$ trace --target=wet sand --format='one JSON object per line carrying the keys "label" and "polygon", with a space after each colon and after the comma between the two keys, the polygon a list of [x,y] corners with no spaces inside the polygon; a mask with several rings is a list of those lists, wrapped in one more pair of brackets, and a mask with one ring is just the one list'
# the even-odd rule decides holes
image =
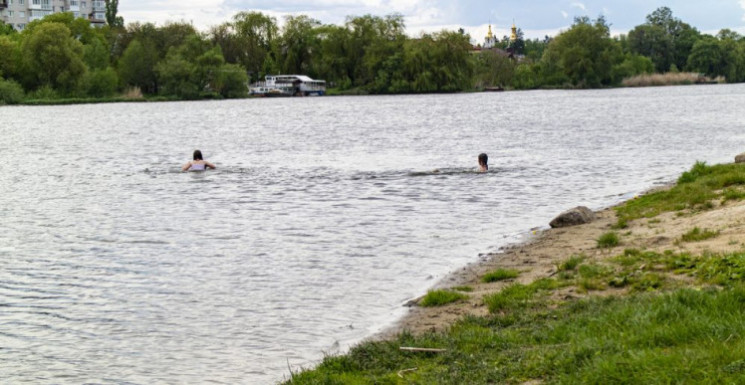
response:
{"label": "wet sand", "polygon": [[[410,310],[394,327],[381,333],[377,338],[389,338],[404,330],[417,334],[432,331],[442,331],[465,315],[485,316],[489,312],[482,300],[484,295],[493,293],[514,282],[526,284],[555,275],[560,264],[573,256],[582,255],[589,261],[599,261],[622,254],[627,248],[660,252],[668,250],[698,254],[707,251],[718,253],[732,252],[745,250],[745,201],[723,203],[710,210],[699,212],[686,211],[665,213],[653,218],[630,221],[626,229],[616,230],[620,237],[620,245],[614,248],[602,249],[597,247],[597,239],[603,234],[610,231],[618,219],[612,207],[596,213],[596,220],[590,223],[573,227],[538,231],[522,244],[506,247],[501,252],[482,256],[481,261],[462,268],[438,283],[435,288],[447,288],[459,286],[469,286],[473,288],[468,300],[441,307],[424,308],[417,305],[418,299],[413,299],[409,303]],[[517,279],[494,283],[484,283],[480,281],[484,275],[499,268],[519,270],[520,275]],[[692,243],[680,242],[680,237],[695,227],[720,232],[719,236],[705,241]],[[588,295],[570,290],[560,295],[571,297],[582,297]],[[592,295],[607,295],[613,292],[607,292]]]}

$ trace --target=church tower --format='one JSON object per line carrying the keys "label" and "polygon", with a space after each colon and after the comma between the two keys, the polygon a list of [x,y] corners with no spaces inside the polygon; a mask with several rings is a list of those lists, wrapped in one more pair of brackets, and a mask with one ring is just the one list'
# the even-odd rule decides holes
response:
{"label": "church tower", "polygon": [[490,23],[489,26],[488,33],[484,41],[483,48],[485,49],[489,49],[494,48],[497,42],[497,37],[493,34],[492,30],[491,25]]}
{"label": "church tower", "polygon": [[511,30],[510,42],[512,43],[516,42],[518,38],[517,33],[517,28],[513,20],[513,24]]}

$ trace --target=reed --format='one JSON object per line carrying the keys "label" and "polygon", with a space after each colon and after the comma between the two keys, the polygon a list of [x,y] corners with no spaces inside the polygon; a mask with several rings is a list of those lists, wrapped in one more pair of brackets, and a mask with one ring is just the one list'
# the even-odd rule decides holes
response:
{"label": "reed", "polygon": [[624,79],[621,84],[626,87],[641,87],[660,86],[683,85],[719,83],[725,82],[725,78],[721,77],[713,79],[697,73],[685,72],[670,72],[663,74],[643,74]]}

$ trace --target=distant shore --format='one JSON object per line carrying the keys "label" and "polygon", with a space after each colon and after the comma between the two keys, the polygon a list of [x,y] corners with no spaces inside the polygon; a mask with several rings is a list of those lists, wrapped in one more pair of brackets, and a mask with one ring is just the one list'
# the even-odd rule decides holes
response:
{"label": "distant shore", "polygon": [[[90,98],[31,99],[10,105],[30,106],[76,105],[81,104],[120,103],[142,103],[192,101],[234,100],[265,99],[261,96],[249,96],[241,98],[219,99],[212,98],[194,99],[185,99],[174,97],[157,96],[137,98],[120,96],[116,97]],[[719,81],[706,78],[700,82],[693,81],[690,76],[672,77],[667,77],[663,75],[654,76],[650,75],[633,78],[624,86],[616,87],[597,88],[596,90],[602,90],[626,88],[640,88],[674,86],[701,85],[726,84]],[[358,90],[350,90],[346,91],[330,90],[325,97],[345,96],[402,95],[446,95],[455,93],[426,93],[404,94],[374,94]],[[509,88],[500,88],[488,87],[484,89],[475,89],[470,91],[458,92],[462,94],[479,93],[526,91]],[[543,87],[535,90],[581,90],[575,88]],[[0,107],[5,106],[0,103]]]}

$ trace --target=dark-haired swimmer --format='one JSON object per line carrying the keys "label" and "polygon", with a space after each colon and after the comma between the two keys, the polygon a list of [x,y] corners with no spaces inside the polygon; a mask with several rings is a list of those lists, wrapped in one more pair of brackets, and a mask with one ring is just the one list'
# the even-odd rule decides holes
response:
{"label": "dark-haired swimmer", "polygon": [[486,153],[482,153],[478,155],[479,172],[487,172],[488,170],[488,157]]}
{"label": "dark-haired swimmer", "polygon": [[203,171],[207,169],[207,168],[214,169],[217,167],[213,164],[204,160],[202,154],[200,150],[195,150],[193,154],[193,160],[187,163],[182,167],[182,171]]}

